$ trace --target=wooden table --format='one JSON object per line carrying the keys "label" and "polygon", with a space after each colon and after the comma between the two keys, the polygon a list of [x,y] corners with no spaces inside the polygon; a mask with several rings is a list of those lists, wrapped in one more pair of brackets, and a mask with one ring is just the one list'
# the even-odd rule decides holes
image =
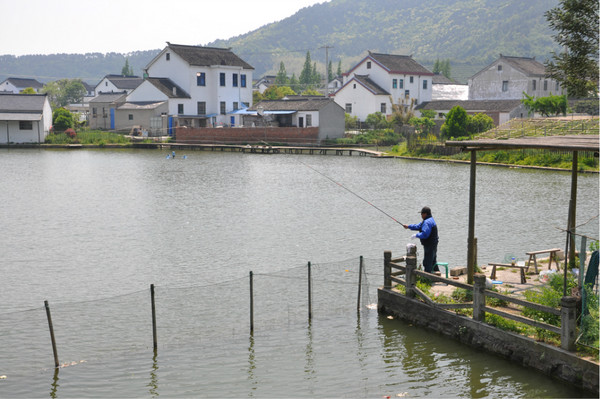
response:
{"label": "wooden table", "polygon": [[495,280],[496,278],[496,267],[515,268],[521,269],[520,270],[521,284],[526,284],[525,271],[528,267],[529,266],[523,266],[510,264],[498,263],[488,263],[488,265],[492,266],[491,280]]}
{"label": "wooden table", "polygon": [[551,268],[552,262],[554,260],[556,264],[558,271],[560,268],[557,257],[557,253],[562,250],[558,248],[536,251],[526,252],[526,254],[530,256],[527,262],[527,267],[529,267],[532,260],[533,260],[535,271],[537,275],[538,272],[536,255],[547,253],[549,253],[549,259],[548,270],[552,269]]}

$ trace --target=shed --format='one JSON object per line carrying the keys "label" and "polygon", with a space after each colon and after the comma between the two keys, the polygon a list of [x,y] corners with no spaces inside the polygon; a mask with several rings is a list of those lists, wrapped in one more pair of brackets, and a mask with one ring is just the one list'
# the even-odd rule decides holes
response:
{"label": "shed", "polygon": [[46,94],[12,94],[0,93],[0,144],[23,143],[43,143],[50,130],[52,122],[52,111]]}
{"label": "shed", "polygon": [[[531,149],[542,149],[572,152],[573,156],[572,164],[570,200],[569,204],[567,234],[565,254],[569,254],[569,259],[574,261],[575,255],[574,240],[573,233],[575,229],[577,196],[578,156],[578,151],[592,151],[598,158],[600,135],[572,135],[570,136],[558,136],[526,137],[510,139],[491,139],[456,141],[447,141],[445,145],[451,147],[458,147],[465,151],[471,151],[470,166],[469,222],[468,233],[468,246],[467,257],[468,279],[469,284],[473,283],[475,259],[475,229],[476,155],[477,151]],[[566,285],[563,293],[566,295]]]}

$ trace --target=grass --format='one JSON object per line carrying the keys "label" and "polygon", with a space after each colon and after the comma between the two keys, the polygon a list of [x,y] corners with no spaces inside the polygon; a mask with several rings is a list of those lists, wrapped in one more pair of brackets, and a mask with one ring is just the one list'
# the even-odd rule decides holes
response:
{"label": "grass", "polygon": [[[53,133],[48,135],[45,140],[45,144],[56,144],[65,145],[72,144],[93,145],[104,146],[108,144],[116,144],[126,146],[131,144],[132,142],[129,138],[121,134],[111,132],[95,130],[80,130],[73,138],[64,133]],[[151,140],[146,141],[151,143]]]}

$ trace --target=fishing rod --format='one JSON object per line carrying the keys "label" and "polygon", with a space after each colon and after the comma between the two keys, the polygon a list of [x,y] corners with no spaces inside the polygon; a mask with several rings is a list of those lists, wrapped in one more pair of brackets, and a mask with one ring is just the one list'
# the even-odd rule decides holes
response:
{"label": "fishing rod", "polygon": [[351,190],[318,170],[307,164],[299,160],[297,161],[302,164],[339,186],[368,204],[394,221],[404,227],[405,225],[400,222],[392,216],[387,213],[361,196]]}

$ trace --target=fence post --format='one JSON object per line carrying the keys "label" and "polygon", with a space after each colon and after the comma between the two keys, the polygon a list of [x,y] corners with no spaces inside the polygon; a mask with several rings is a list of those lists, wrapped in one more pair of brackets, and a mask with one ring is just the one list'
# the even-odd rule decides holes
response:
{"label": "fence post", "polygon": [[406,264],[405,285],[406,296],[410,298],[414,298],[415,296],[414,288],[416,284],[416,276],[415,271],[417,267],[416,246],[412,245],[408,245],[407,248]]}
{"label": "fence post", "polygon": [[474,274],[473,294],[473,319],[476,321],[485,321],[485,310],[484,310],[486,302],[485,294],[486,280],[486,275],[477,273],[479,274]]}
{"label": "fence post", "polygon": [[309,323],[312,319],[312,303],[311,296],[312,298],[311,278],[311,262],[308,262],[308,315]]}
{"label": "fence post", "polygon": [[391,281],[391,259],[392,255],[391,251],[384,251],[384,289],[390,289],[392,288]]}
{"label": "fence post", "polygon": [[360,256],[359,271],[358,289],[357,304],[357,311],[360,311],[360,307],[361,289],[362,282],[363,264],[363,256]]}
{"label": "fence post", "polygon": [[561,298],[561,348],[572,352],[575,348],[576,320],[576,298],[572,296],[565,296]]}
{"label": "fence post", "polygon": [[153,342],[153,348],[156,352],[157,348],[157,327],[156,320],[155,299],[155,295],[154,284],[151,284],[150,288],[151,294],[151,300],[152,320]]}
{"label": "fence post", "polygon": [[49,328],[52,346],[54,358],[55,365],[55,369],[59,367],[59,363],[57,351],[55,338],[53,329],[53,325],[49,305],[47,300],[44,301],[46,311]]}
{"label": "fence post", "polygon": [[254,331],[254,327],[253,306],[253,273],[251,270],[249,273],[249,282],[250,302],[250,332],[252,335]]}

